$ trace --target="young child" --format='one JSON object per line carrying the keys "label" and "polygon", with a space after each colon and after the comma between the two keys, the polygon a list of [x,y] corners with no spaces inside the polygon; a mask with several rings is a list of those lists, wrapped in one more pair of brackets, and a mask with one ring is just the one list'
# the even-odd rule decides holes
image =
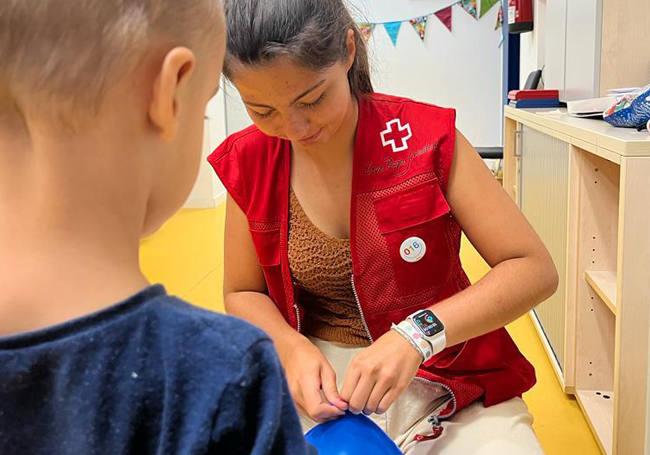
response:
{"label": "young child", "polygon": [[241,321],[203,311],[167,295],[162,286],[149,286],[138,267],[139,237],[154,231],[181,206],[192,186],[199,164],[204,108],[218,87],[224,51],[224,27],[221,7],[217,0],[3,0],[0,4],[0,330],[0,454],[258,454],[275,453],[300,454],[308,452],[272,343],[262,332]]}

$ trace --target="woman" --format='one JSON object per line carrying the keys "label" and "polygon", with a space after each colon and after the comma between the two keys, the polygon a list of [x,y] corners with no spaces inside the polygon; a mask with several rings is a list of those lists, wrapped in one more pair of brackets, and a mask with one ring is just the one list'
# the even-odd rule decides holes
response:
{"label": "woman", "polygon": [[[543,244],[454,125],[455,111],[373,92],[364,42],[342,0],[225,0],[229,45],[225,71],[240,93],[255,126],[230,136],[210,157],[210,162],[228,190],[224,288],[227,311],[262,327],[274,340],[287,375],[290,390],[303,418],[304,429],[351,411],[370,415],[407,454],[484,453],[542,453],[521,395],[535,383],[534,371],[502,328],[556,291],[556,270]],[[459,261],[461,228],[493,269],[484,279],[471,287]]]}

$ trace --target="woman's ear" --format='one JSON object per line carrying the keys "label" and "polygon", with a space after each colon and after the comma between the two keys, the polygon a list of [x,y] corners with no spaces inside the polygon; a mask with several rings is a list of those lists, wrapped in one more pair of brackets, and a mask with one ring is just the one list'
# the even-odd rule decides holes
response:
{"label": "woman's ear", "polygon": [[165,56],[155,79],[152,97],[148,113],[150,122],[159,132],[164,141],[171,141],[175,137],[178,127],[178,119],[180,95],[186,88],[196,66],[196,60],[192,51],[183,47],[178,47],[170,50]]}
{"label": "woman's ear", "polygon": [[348,53],[347,62],[347,67],[348,71],[351,69],[356,57],[356,37],[355,33],[353,29],[349,29],[347,34],[346,43]]}

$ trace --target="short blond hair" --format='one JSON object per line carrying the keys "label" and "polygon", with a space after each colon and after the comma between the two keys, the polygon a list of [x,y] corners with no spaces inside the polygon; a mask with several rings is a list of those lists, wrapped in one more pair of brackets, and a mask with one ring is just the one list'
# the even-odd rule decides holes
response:
{"label": "short blond hair", "polygon": [[111,81],[121,77],[138,63],[157,38],[170,45],[181,45],[190,47],[207,34],[218,24],[221,13],[221,0],[0,0],[0,115],[3,111],[20,110],[22,104],[35,102],[55,105],[55,110],[61,115],[97,108],[101,103],[104,94]]}

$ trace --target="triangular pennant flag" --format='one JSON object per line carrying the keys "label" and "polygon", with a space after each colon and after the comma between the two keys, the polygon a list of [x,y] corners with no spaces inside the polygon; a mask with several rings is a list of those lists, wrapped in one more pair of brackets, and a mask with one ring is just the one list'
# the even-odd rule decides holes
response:
{"label": "triangular pennant flag", "polygon": [[402,22],[400,21],[396,21],[398,22],[391,22],[385,23],[383,24],[386,31],[391,39],[391,40],[396,47],[397,43],[397,40],[401,26]]}
{"label": "triangular pennant flag", "polygon": [[501,0],[481,0],[480,11],[480,16],[478,17],[482,18],[494,5],[500,1]]}
{"label": "triangular pennant flag", "polygon": [[375,26],[375,24],[369,23],[358,23],[357,25],[363,38],[365,42],[368,42],[371,36]]}
{"label": "triangular pennant flag", "polygon": [[477,2],[477,0],[460,0],[459,5],[469,14],[476,19],[478,19]]}
{"label": "triangular pennant flag", "polygon": [[496,30],[502,27],[503,25],[503,5],[500,5],[500,7],[497,16],[495,27],[494,29]]}
{"label": "triangular pennant flag", "polygon": [[446,26],[449,31],[452,31],[452,10],[453,12],[452,5],[441,10],[436,12],[435,14],[442,23]]}
{"label": "triangular pennant flag", "polygon": [[410,20],[411,25],[413,26],[418,34],[422,41],[424,41],[425,37],[427,21],[428,21],[428,16],[424,16],[416,18]]}

